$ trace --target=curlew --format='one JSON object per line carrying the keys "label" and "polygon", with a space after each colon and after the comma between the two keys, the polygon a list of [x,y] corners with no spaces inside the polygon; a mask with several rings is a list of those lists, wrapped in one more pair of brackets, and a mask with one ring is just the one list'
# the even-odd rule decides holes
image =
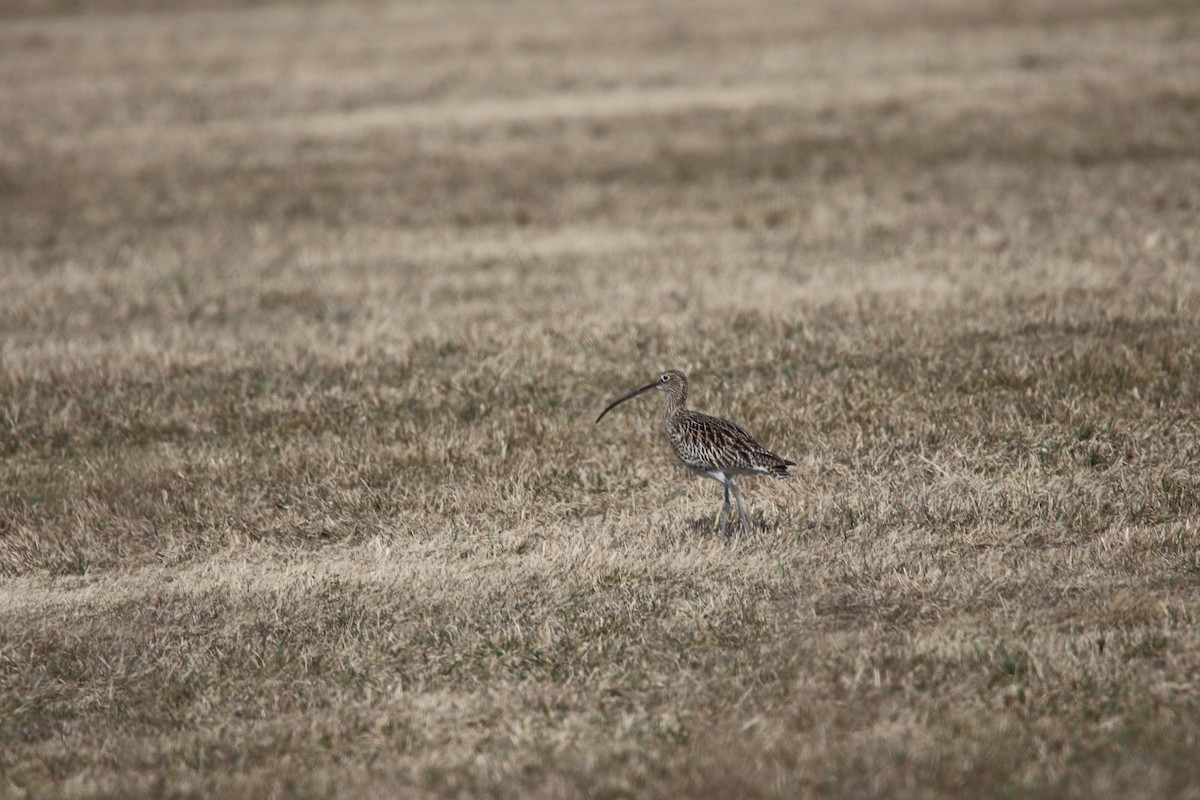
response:
{"label": "curlew", "polygon": [[662,421],[665,431],[676,454],[685,467],[695,474],[716,480],[724,486],[724,501],[721,511],[720,529],[722,538],[728,540],[727,529],[731,492],[736,502],[743,530],[747,535],[751,535],[751,527],[744,511],[740,494],[733,481],[734,476],[762,474],[786,480],[788,476],[787,468],[795,464],[769,452],[760,445],[741,427],[729,421],[694,411],[686,408],[688,385],[685,375],[677,370],[667,370],[656,380],[640,388],[633,390],[611,402],[596,419],[596,424],[617,405],[654,389],[661,390],[665,396]]}

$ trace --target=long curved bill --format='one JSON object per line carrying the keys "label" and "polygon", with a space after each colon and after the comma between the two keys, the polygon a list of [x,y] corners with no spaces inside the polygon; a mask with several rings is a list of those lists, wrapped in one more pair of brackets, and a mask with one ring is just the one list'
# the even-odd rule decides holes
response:
{"label": "long curved bill", "polygon": [[658,385],[658,381],[654,381],[640,388],[634,390],[616,399],[609,404],[596,419],[596,424],[611,410],[618,405],[639,395],[650,390],[655,389]]}

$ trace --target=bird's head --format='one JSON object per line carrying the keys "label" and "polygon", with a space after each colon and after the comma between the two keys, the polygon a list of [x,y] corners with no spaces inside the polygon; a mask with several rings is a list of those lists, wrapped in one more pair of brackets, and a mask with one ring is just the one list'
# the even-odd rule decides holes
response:
{"label": "bird's head", "polygon": [[611,402],[596,419],[597,423],[611,410],[619,404],[645,393],[655,389],[665,392],[676,402],[681,405],[685,402],[687,394],[687,378],[680,370],[671,369],[663,372],[657,379],[637,389],[631,391]]}

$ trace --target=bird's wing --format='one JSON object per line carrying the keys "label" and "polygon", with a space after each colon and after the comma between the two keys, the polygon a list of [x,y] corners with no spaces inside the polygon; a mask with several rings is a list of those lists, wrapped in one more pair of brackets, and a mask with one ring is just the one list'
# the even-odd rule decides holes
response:
{"label": "bird's wing", "polygon": [[762,448],[749,433],[739,426],[727,420],[692,411],[684,411],[676,418],[671,437],[672,443],[678,455],[685,463],[706,468],[751,469],[768,466],[782,460]]}

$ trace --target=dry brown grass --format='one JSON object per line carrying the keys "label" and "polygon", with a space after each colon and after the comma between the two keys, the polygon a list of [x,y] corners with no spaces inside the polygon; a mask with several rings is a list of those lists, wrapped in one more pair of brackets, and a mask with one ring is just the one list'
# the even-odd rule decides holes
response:
{"label": "dry brown grass", "polygon": [[[195,3],[16,1],[0,9],[0,797],[366,796],[639,797],[1200,797],[1200,412],[1200,9],[1190,2],[718,2]],[[798,465],[792,485],[744,484],[757,534],[723,547],[710,527],[721,493],[673,466],[649,400],[592,426],[604,401],[670,365],[689,371],[696,407],[736,419]]]}

